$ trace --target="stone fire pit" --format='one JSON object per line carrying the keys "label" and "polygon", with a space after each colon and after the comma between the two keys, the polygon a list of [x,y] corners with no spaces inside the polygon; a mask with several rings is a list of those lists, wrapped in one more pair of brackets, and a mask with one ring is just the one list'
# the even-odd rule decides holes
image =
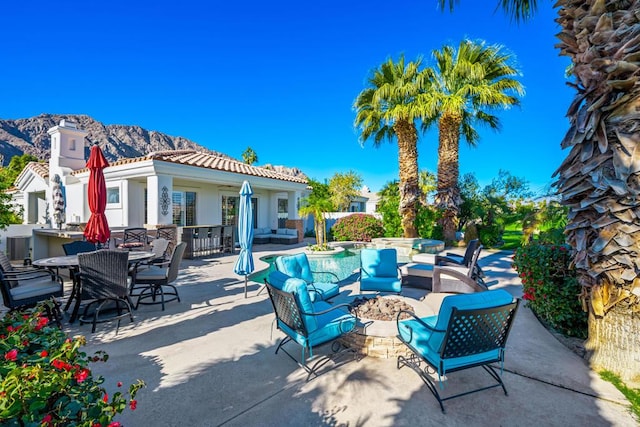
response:
{"label": "stone fire pit", "polygon": [[397,333],[396,319],[398,314],[401,310],[409,310],[421,317],[432,315],[431,311],[419,301],[401,296],[383,296],[369,297],[357,296],[351,301],[352,312],[358,316],[359,321],[354,332],[345,336],[341,340],[346,346],[357,351],[362,355],[379,358],[396,358],[400,355],[409,355],[410,353],[406,346],[396,337]]}

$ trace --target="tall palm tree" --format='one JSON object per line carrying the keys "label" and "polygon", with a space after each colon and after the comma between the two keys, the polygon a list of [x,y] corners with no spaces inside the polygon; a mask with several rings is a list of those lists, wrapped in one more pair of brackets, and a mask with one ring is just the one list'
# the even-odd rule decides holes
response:
{"label": "tall palm tree", "polygon": [[458,223],[458,208],[461,201],[458,187],[459,169],[459,139],[462,135],[470,146],[476,146],[480,136],[474,126],[478,124],[485,125],[496,131],[500,126],[498,117],[492,114],[494,110],[520,104],[517,95],[523,95],[523,86],[514,77],[520,73],[512,64],[512,57],[499,45],[486,46],[484,42],[463,40],[456,49],[451,46],[444,46],[441,50],[432,52],[436,61],[435,67],[427,71],[433,80],[427,101],[430,114],[422,124],[425,129],[437,122],[439,134],[436,205],[444,212],[441,221],[445,241],[454,241]]}
{"label": "tall palm tree", "polygon": [[[589,0],[559,0],[554,5],[559,8],[556,22],[563,28],[558,35],[560,52],[572,60],[576,94],[567,114],[571,125],[560,146],[571,149],[554,176],[558,176],[557,187],[563,202],[570,210],[566,235],[575,252],[574,263],[583,291],[583,298],[589,309],[589,335],[586,345],[591,365],[597,369],[607,369],[617,373],[625,380],[636,381],[640,378],[640,369],[637,362],[640,357],[640,280],[637,275],[640,268],[640,141],[640,19],[640,0],[615,1]],[[535,10],[537,2],[533,0],[500,0],[500,5],[516,20],[528,18]],[[455,0],[439,0],[440,5],[453,7]]]}
{"label": "tall palm tree", "polygon": [[416,124],[425,114],[422,102],[426,81],[424,73],[420,71],[421,59],[406,63],[402,55],[396,63],[390,58],[378,68],[373,70],[368,80],[369,86],[359,94],[354,104],[356,112],[355,126],[360,129],[362,143],[371,138],[375,147],[379,147],[384,139],[391,141],[397,138],[400,186],[400,211],[403,235],[409,238],[418,237],[415,224],[417,204],[420,196],[418,177],[417,129]]}
{"label": "tall palm tree", "polygon": [[316,244],[318,248],[323,249],[327,247],[326,224],[325,213],[333,211],[334,207],[331,201],[329,186],[318,181],[310,179],[308,184],[312,189],[311,193],[300,201],[299,214],[301,217],[306,218],[311,214],[314,219],[314,226],[316,237]]}

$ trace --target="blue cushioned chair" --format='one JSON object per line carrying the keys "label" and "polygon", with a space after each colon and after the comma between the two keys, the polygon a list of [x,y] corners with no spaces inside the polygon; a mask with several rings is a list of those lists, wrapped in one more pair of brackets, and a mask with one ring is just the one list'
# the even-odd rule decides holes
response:
{"label": "blue cushioned chair", "polygon": [[[291,277],[301,279],[306,283],[309,289],[312,302],[323,300],[327,300],[339,294],[340,291],[338,283],[339,279],[335,273],[329,272],[312,271],[307,257],[305,253],[299,253],[299,254],[280,256],[275,259],[275,266],[277,270]],[[316,281],[315,277],[330,277],[333,281]]]}
{"label": "blue cushioned chair", "polygon": [[363,248],[360,253],[360,260],[361,264],[360,271],[360,291],[367,291],[392,292],[401,293],[402,275],[397,263],[397,254],[396,249],[390,248],[381,249]]}
{"label": "blue cushioned chair", "polygon": [[[323,301],[311,302],[309,288],[304,280],[291,277],[278,271],[273,271],[265,281],[266,287],[276,315],[277,326],[286,336],[281,340],[276,349],[276,354],[281,349],[293,360],[308,373],[307,380],[318,375],[318,370],[329,361],[340,362],[345,354],[352,354],[354,358],[358,357],[356,351],[345,347],[336,339],[354,330],[358,318],[348,312],[348,304],[331,305]],[[318,346],[331,342],[332,353],[326,356],[318,357],[312,367],[307,362],[314,358],[313,349]],[[290,341],[294,341],[302,347],[302,354],[299,361],[288,352],[283,346]]]}
{"label": "blue cushioned chair", "polygon": [[[505,290],[492,290],[484,292],[448,296],[443,299],[438,315],[420,319],[410,312],[404,311],[399,314],[397,323],[398,337],[413,353],[410,357],[398,356],[397,367],[407,366],[417,372],[439,402],[442,412],[445,412],[443,402],[447,400],[495,387],[501,386],[506,396],[507,392],[501,377],[506,341],[519,303]],[[427,372],[427,367],[432,368],[438,375],[439,389],[443,389],[442,377],[452,372],[482,366],[498,383],[446,397],[441,396],[434,381]],[[406,320],[400,320],[401,313],[407,313],[412,317]],[[499,374],[490,364],[499,363],[501,367]],[[428,366],[423,368],[421,363],[425,361]]]}

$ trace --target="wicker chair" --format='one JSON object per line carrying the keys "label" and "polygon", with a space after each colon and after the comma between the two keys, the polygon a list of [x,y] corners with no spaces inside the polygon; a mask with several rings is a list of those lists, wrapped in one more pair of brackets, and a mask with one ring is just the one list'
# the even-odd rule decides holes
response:
{"label": "wicker chair", "polygon": [[177,279],[179,268],[186,246],[186,242],[181,242],[175,248],[170,261],[164,264],[152,265],[147,268],[137,272],[132,287],[130,295],[138,298],[135,307],[137,309],[139,305],[144,305],[161,304],[163,312],[165,308],[165,302],[169,302],[175,300],[180,301],[179,295],[177,289],[172,283]]}
{"label": "wicker chair", "polygon": [[80,324],[92,322],[92,334],[96,330],[96,323],[117,320],[116,334],[119,327],[121,319],[128,316],[133,322],[132,305],[129,296],[128,271],[128,252],[105,250],[96,252],[82,253],[78,254],[79,268],[78,276],[81,284],[81,295],[83,300],[90,300],[84,309],[83,314],[80,318]]}
{"label": "wicker chair", "polygon": [[19,274],[13,274],[0,269],[0,289],[2,296],[4,305],[11,311],[31,307],[43,301],[50,300],[54,303],[51,305],[46,305],[46,309],[48,317],[60,326],[61,313],[56,297],[63,297],[63,281],[61,277],[50,271],[44,270],[40,270],[29,275]]}

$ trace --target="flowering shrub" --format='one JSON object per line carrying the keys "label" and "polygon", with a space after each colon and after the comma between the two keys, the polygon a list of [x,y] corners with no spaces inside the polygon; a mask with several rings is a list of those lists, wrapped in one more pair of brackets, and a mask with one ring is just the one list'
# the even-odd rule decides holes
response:
{"label": "flowering shrub", "polygon": [[331,229],[333,236],[336,241],[357,241],[370,242],[372,238],[382,237],[384,234],[384,228],[382,222],[373,216],[366,214],[354,214],[338,219]]}
{"label": "flowering shrub", "polygon": [[577,280],[574,270],[569,267],[570,263],[569,247],[564,245],[531,244],[520,248],[515,253],[513,266],[517,271],[522,281],[524,293],[523,298],[535,314],[542,320],[558,331],[566,335],[584,338],[587,332],[587,315],[583,310],[578,298],[581,288]]}
{"label": "flowering shrub", "polygon": [[[43,313],[45,307],[39,306],[27,312],[10,312],[0,320],[0,416],[0,425],[52,426],[63,425],[118,427],[120,423],[112,421],[115,415],[121,413],[128,405],[131,410],[136,410],[137,402],[135,396],[144,383],[140,380],[128,388],[129,400],[119,391],[109,397],[101,385],[105,380],[101,377],[94,377],[88,366],[89,362],[107,361],[108,355],[103,352],[96,352],[91,358],[78,349],[87,342],[83,336],[70,338],[61,329],[51,325]],[[116,386],[123,387],[119,381]]]}

